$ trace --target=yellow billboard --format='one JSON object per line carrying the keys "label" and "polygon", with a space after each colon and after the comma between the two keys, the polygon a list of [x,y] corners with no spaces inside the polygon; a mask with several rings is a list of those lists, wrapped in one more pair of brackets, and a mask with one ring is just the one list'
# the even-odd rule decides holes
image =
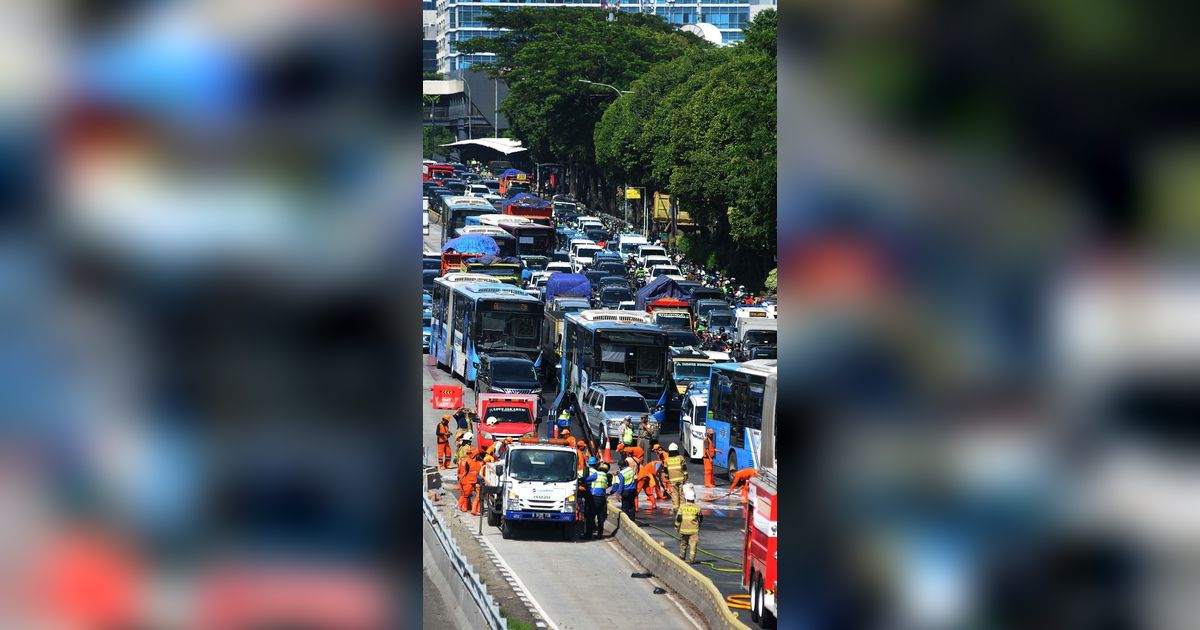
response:
{"label": "yellow billboard", "polygon": [[627,188],[625,191],[625,198],[628,200],[632,200],[641,199],[640,189],[634,188]]}

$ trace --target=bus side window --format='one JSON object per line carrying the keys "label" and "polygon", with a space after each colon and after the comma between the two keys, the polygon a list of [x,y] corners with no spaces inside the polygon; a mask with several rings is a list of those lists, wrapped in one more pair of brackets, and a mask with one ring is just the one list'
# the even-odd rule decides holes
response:
{"label": "bus side window", "polygon": [[764,385],[756,383],[750,383],[748,387],[747,398],[747,410],[746,421],[750,429],[761,430],[762,420],[762,413],[764,394]]}

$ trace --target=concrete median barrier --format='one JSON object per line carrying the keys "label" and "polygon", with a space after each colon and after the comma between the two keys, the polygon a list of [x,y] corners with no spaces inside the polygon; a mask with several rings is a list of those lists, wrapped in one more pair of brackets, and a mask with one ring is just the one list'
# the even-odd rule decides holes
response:
{"label": "concrete median barrier", "polygon": [[[609,519],[606,523],[606,529],[625,550],[645,568],[698,610],[710,629],[721,630],[733,629],[750,630],[728,607],[724,597],[709,579],[678,558],[674,550],[666,548],[647,534],[614,505],[610,503]],[[612,518],[615,512],[617,519]]]}

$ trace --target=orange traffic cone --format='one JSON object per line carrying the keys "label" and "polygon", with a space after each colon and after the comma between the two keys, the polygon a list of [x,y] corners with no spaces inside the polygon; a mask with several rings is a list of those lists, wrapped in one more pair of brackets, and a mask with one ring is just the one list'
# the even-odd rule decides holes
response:
{"label": "orange traffic cone", "polygon": [[611,452],[610,440],[605,439],[605,448],[603,456],[603,461],[607,463],[613,463]]}

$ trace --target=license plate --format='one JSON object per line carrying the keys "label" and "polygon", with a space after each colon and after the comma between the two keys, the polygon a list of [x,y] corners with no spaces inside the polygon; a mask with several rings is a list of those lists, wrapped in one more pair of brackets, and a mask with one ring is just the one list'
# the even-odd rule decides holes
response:
{"label": "license plate", "polygon": [[551,517],[551,515],[546,513],[534,513],[531,515],[533,519],[546,519]]}

